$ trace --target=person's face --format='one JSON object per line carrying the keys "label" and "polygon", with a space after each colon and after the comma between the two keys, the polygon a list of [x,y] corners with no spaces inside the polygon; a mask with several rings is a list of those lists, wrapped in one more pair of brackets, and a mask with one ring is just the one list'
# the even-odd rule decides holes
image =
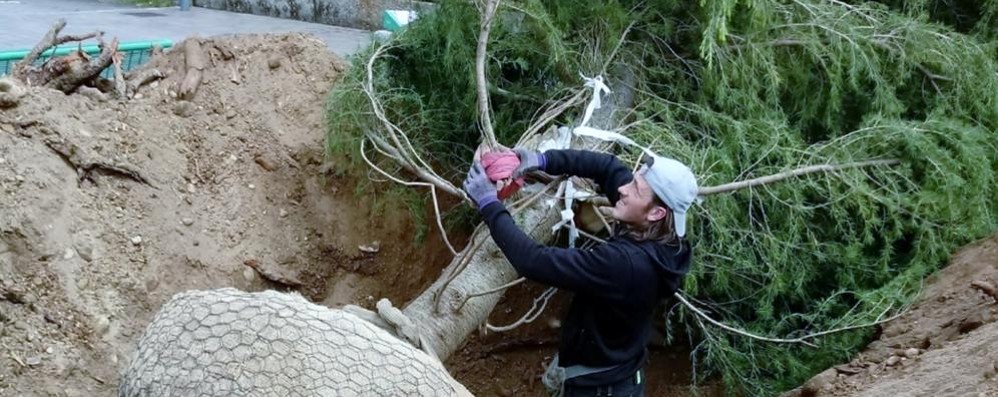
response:
{"label": "person's face", "polygon": [[646,169],[643,167],[635,173],[633,181],[618,188],[619,198],[612,212],[614,218],[619,221],[628,224],[640,226],[645,226],[649,223],[659,220],[666,216],[669,210],[665,207],[654,204],[654,193],[644,177]]}

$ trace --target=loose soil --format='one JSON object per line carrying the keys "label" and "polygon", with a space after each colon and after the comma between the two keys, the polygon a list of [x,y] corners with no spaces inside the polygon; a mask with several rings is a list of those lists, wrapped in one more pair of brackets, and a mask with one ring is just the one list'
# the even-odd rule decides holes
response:
{"label": "loose soil", "polygon": [[[0,109],[0,395],[94,396],[115,394],[118,374],[130,359],[135,343],[156,310],[175,293],[186,290],[232,287],[248,290],[291,289],[264,279],[243,263],[250,259],[271,271],[296,277],[303,285],[293,289],[328,307],[352,303],[368,306],[381,297],[404,303],[438,275],[451,256],[434,235],[414,246],[414,227],[407,210],[380,214],[370,203],[385,199],[376,189],[363,198],[354,195],[356,184],[323,156],[325,97],[346,65],[319,40],[308,35],[286,34],[204,39],[202,45],[209,63],[201,86],[192,102],[175,99],[184,68],[183,51],[171,51],[147,64],[169,75],[166,79],[143,88],[127,103],[30,87],[16,108]],[[378,253],[363,253],[357,247],[381,241]],[[149,184],[112,170],[132,170]],[[101,164],[88,173],[77,170],[90,163]]]}
{"label": "loose soil", "polygon": [[813,378],[803,386],[784,396],[998,396],[998,380],[995,376],[998,365],[998,308],[994,297],[972,286],[974,282],[998,283],[998,236],[966,246],[956,253],[948,266],[926,280],[923,292],[909,311],[879,328],[879,336],[851,361],[829,369]]}

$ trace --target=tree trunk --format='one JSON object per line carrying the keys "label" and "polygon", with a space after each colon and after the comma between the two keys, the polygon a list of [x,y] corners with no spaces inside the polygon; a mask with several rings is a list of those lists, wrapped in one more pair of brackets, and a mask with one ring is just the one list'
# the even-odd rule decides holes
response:
{"label": "tree trunk", "polygon": [[[414,322],[432,351],[442,360],[446,360],[464,341],[470,333],[484,325],[501,297],[500,293],[486,295],[472,298],[465,303],[460,312],[455,311],[467,295],[501,286],[518,278],[517,273],[502,254],[487,232],[477,238],[488,240],[474,253],[466,269],[449,284],[440,299],[439,306],[435,307],[434,298],[445,282],[447,276],[460,265],[461,256],[456,257],[447,267],[440,278],[405,307],[403,313]],[[532,238],[543,243],[549,242],[554,236],[551,229],[560,219],[560,211],[558,207],[549,208],[543,201],[538,201],[514,217],[521,228]],[[633,94],[630,84],[634,76],[624,69],[622,82],[604,103],[603,107],[594,113],[591,123],[597,128],[610,129],[615,123],[614,109],[628,109],[633,101]],[[603,142],[573,137],[573,147],[588,149],[593,148]],[[469,246],[475,245],[475,241],[470,241]]]}

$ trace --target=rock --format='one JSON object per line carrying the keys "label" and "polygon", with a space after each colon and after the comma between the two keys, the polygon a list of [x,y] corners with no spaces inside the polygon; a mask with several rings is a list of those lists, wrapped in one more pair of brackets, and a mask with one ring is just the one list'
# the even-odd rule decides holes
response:
{"label": "rock", "polygon": [[101,91],[95,88],[86,86],[82,86],[77,89],[77,93],[97,102],[107,102],[107,97]]}
{"label": "rock", "polygon": [[95,323],[94,330],[98,335],[102,335],[109,329],[110,325],[110,320],[105,316],[100,316]]}
{"label": "rock", "polygon": [[142,242],[143,241],[141,237],[142,236],[135,236],[130,239],[132,245],[137,246],[139,246]]}
{"label": "rock", "polygon": [[373,241],[373,242],[367,245],[359,245],[358,248],[361,252],[369,253],[374,254],[372,253],[377,253],[379,252],[381,247],[379,241]]}
{"label": "rock", "polygon": [[268,61],[268,66],[271,70],[279,68],[281,65],[282,61],[280,57],[274,56],[275,57],[271,57]]}
{"label": "rock", "polygon": [[63,259],[68,260],[68,259],[72,259],[75,255],[75,253],[73,249],[71,248],[66,248],[64,253],[63,255]]}
{"label": "rock", "polygon": [[179,116],[184,117],[188,117],[192,115],[196,109],[196,108],[191,102],[182,100],[175,103],[173,107],[173,113]]}
{"label": "rock", "polygon": [[13,325],[14,328],[20,330],[24,331],[28,330],[28,325],[23,321],[15,321]]}
{"label": "rock", "polygon": [[15,304],[26,304],[25,293],[16,289],[12,289],[5,292],[2,297],[3,299]]}
{"label": "rock", "polygon": [[19,182],[24,182],[25,180],[25,178],[21,175],[16,175],[15,178],[16,181]]}
{"label": "rock", "polygon": [[47,347],[46,350],[45,350],[47,354],[52,354],[54,351],[55,350],[51,347]]}
{"label": "rock", "polygon": [[0,108],[11,108],[17,106],[20,102],[21,98],[25,95],[26,91],[21,87],[19,83],[11,78],[5,77],[0,80]]}
{"label": "rock", "polygon": [[187,192],[191,194],[194,194],[196,191],[196,189],[194,185],[190,183],[189,182],[186,186]]}
{"label": "rock", "polygon": [[193,225],[194,221],[192,218],[183,218],[182,217],[181,222],[184,226],[189,226]]}
{"label": "rock", "polygon": [[909,348],[904,351],[904,356],[908,358],[913,358],[919,355],[921,351],[917,348]]}
{"label": "rock", "polygon": [[92,261],[93,257],[93,248],[85,243],[76,243],[75,247],[76,251],[82,259],[88,262]]}
{"label": "rock", "polygon": [[898,356],[893,355],[887,359],[885,363],[888,366],[893,366],[900,362],[901,358]]}
{"label": "rock", "polygon": [[40,356],[31,356],[26,359],[25,362],[28,366],[37,366],[41,364],[42,360]]}
{"label": "rock", "polygon": [[253,184],[248,184],[247,188],[248,187],[251,190],[255,189],[256,186]]}
{"label": "rock", "polygon": [[284,218],[288,216],[288,212],[286,210],[282,209],[280,209],[279,212],[279,216],[280,218]]}
{"label": "rock", "polygon": [[253,282],[256,278],[256,273],[252,268],[248,267],[244,267],[242,274],[244,278],[247,282]]}
{"label": "rock", "polygon": [[229,110],[225,115],[226,119],[231,119],[236,117],[237,115],[236,111],[234,110]]}
{"label": "rock", "polygon": [[824,392],[830,391],[837,376],[837,372],[833,367],[820,373],[809,380],[803,385],[802,395],[817,396]]}

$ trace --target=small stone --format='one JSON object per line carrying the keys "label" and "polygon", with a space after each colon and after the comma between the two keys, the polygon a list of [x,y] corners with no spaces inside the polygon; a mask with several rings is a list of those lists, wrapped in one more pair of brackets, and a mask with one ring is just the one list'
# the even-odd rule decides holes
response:
{"label": "small stone", "polygon": [[279,212],[279,217],[284,218],[288,216],[288,212],[286,210],[282,209],[280,209]]}
{"label": "small stone", "polygon": [[145,280],[144,285],[147,292],[150,292],[155,291],[159,284],[159,280],[157,277],[153,276]]}
{"label": "small stone", "polygon": [[282,58],[274,56],[276,57],[271,57],[268,61],[268,67],[271,69],[276,69],[280,67],[281,65],[281,59]]}
{"label": "small stone", "polygon": [[886,365],[889,366],[893,366],[900,362],[901,358],[898,356],[891,355],[893,356],[889,357],[886,361]]}
{"label": "small stone", "polygon": [[200,244],[198,240],[194,240],[192,244],[194,245],[192,246],[199,246]]}
{"label": "small stone", "polygon": [[197,108],[190,102],[186,101],[179,101],[174,104],[173,109],[173,113],[179,116],[184,117],[188,117],[192,115]]}
{"label": "small stone", "polygon": [[135,99],[140,99],[144,98],[144,95],[141,93],[137,93],[132,97]]}
{"label": "small stone", "polygon": [[137,246],[141,244],[142,242],[142,238],[139,236],[135,236],[130,239],[132,245]]}
{"label": "small stone", "polygon": [[905,349],[904,356],[908,358],[913,358],[919,355],[920,353],[919,349],[917,348],[910,348],[906,350]]}
{"label": "small stone", "polygon": [[225,115],[226,119],[231,119],[236,117],[237,115],[236,111],[234,110],[229,110]]}
{"label": "small stone", "polygon": [[149,84],[150,89],[151,88],[157,88],[159,86],[159,82],[157,81],[155,81]]}
{"label": "small stone", "polygon": [[102,335],[109,329],[110,325],[110,320],[105,316],[100,316],[95,323],[95,330],[98,335]]}
{"label": "small stone", "polygon": [[358,245],[358,249],[363,252],[373,254],[379,252],[381,248],[380,241],[374,241],[367,245]]}
{"label": "small stone", "polygon": [[88,262],[92,261],[93,257],[93,250],[90,246],[83,243],[78,243],[75,247],[76,251],[80,256],[83,259]]}
{"label": "small stone", "polygon": [[184,200],[188,205],[192,205],[193,203],[193,202],[192,198],[188,196],[189,197],[185,197]]}
{"label": "small stone", "polygon": [[830,390],[837,376],[837,372],[833,367],[820,373],[809,380],[803,385],[804,391],[811,395],[819,395],[824,391]]}
{"label": "small stone", "polygon": [[256,278],[256,273],[252,268],[248,267],[244,267],[242,274],[244,278],[247,282],[253,282]]}
{"label": "small stone", "polygon": [[63,259],[68,260],[68,259],[72,259],[75,255],[75,253],[73,249],[71,248],[66,248],[64,253],[63,255]]}
{"label": "small stone", "polygon": [[28,325],[23,321],[15,321],[13,325],[14,328],[20,330],[24,331],[28,330]]}
{"label": "small stone", "polygon": [[248,184],[248,188],[252,190],[255,189],[256,186],[253,184]]}
{"label": "small stone", "polygon": [[37,366],[41,364],[42,360],[40,356],[31,356],[26,359],[25,362],[28,366]]}
{"label": "small stone", "polygon": [[188,193],[193,194],[196,192],[196,189],[194,185],[190,183],[188,183],[186,187]]}
{"label": "small stone", "polygon": [[46,349],[46,353],[48,354],[52,354],[54,351],[52,347],[47,347]]}
{"label": "small stone", "polygon": [[181,221],[184,226],[189,226],[193,225],[194,221],[192,218],[182,218],[182,220]]}
{"label": "small stone", "polygon": [[16,175],[15,178],[18,182],[24,182],[25,180],[25,178],[21,175]]}

